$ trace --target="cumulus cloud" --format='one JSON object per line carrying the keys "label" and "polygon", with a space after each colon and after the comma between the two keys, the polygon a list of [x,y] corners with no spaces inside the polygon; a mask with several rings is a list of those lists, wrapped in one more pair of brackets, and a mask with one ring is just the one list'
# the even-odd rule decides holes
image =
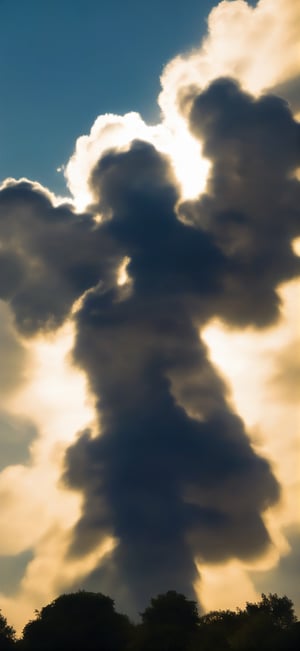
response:
{"label": "cumulus cloud", "polygon": [[75,300],[85,291],[99,281],[101,275],[114,273],[116,252],[112,250],[110,243],[101,239],[103,250],[99,250],[100,241],[90,235],[97,227],[91,215],[82,215],[74,219],[74,212],[69,204],[54,206],[48,193],[27,181],[15,182],[11,181],[2,188],[0,195],[0,233],[2,245],[0,255],[3,284],[0,294],[3,300],[7,300],[14,313],[19,328],[25,334],[33,334],[41,330],[50,330],[61,325],[66,318]]}
{"label": "cumulus cloud", "polygon": [[212,83],[205,91],[194,98],[186,100],[191,105],[189,118],[192,131],[202,140],[204,154],[210,158],[212,166],[206,192],[197,200],[184,203],[180,207],[180,214],[191,223],[197,223],[212,234],[229,263],[223,274],[223,308],[217,307],[219,315],[241,324],[253,323],[258,325],[267,323],[275,317],[279,307],[276,289],[280,283],[292,279],[300,271],[300,259],[293,251],[291,243],[299,234],[299,182],[293,176],[300,163],[300,125],[294,119],[287,104],[275,96],[265,95],[256,100],[248,94],[242,91],[234,81],[224,78]]}
{"label": "cumulus cloud", "polygon": [[212,9],[208,18],[208,33],[198,48],[185,55],[179,55],[166,66],[161,77],[162,90],[159,100],[160,105],[167,119],[177,120],[178,110],[178,98],[181,90],[189,85],[194,85],[201,90],[214,79],[223,76],[229,76],[238,79],[245,89],[257,96],[263,91],[283,84],[294,106],[299,103],[299,88],[298,79],[300,71],[299,33],[300,19],[300,11],[299,4],[293,0],[259,0],[254,8],[244,0],[224,0]]}
{"label": "cumulus cloud", "polygon": [[[31,418],[38,425],[31,451],[31,468],[12,456],[0,476],[0,488],[4,493],[2,554],[7,555],[14,539],[13,551],[20,557],[34,547],[36,556],[25,567],[19,599],[42,599],[36,584],[42,568],[47,578],[45,589],[51,596],[63,586],[79,585],[111,593],[126,610],[140,610],[155,593],[171,588],[193,596],[199,569],[219,565],[248,567],[276,543],[269,514],[271,507],[278,503],[285,478],[263,450],[254,443],[231,395],[230,386],[213,362],[204,338],[212,319],[223,320],[230,328],[266,331],[281,320],[282,285],[299,277],[300,263],[293,242],[300,234],[299,204],[300,126],[286,101],[262,89],[280,87],[295,90],[298,61],[294,26],[300,14],[293,1],[261,0],[254,9],[241,0],[221,3],[210,15],[207,38],[199,50],[171,62],[162,76],[162,125],[148,127],[137,114],[99,117],[88,136],[80,138],[65,172],[75,203],[55,203],[49,192],[29,181],[8,181],[0,188],[0,295],[6,320],[1,336],[13,377],[7,376],[4,386],[15,390],[25,368],[26,346],[32,356],[44,345],[43,374],[58,378],[61,371],[73,397],[69,400],[53,388],[57,409],[41,393],[41,377],[31,375],[10,406],[13,412],[19,399],[19,418]],[[62,416],[64,400],[70,413],[84,387],[81,383],[72,385],[70,366],[61,361],[72,346],[73,365],[85,373],[95,404],[95,423],[87,427],[90,415],[82,409],[66,420]],[[71,333],[54,370],[50,362],[66,327]],[[186,196],[183,169],[196,178],[190,198]],[[23,529],[26,518],[34,523],[31,532]],[[42,486],[48,509],[35,487]],[[25,425],[24,444],[30,442]]]}

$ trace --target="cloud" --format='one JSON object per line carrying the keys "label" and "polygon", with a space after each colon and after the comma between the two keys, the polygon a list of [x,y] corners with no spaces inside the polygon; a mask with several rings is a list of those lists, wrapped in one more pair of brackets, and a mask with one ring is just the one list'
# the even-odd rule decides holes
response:
{"label": "cloud", "polygon": [[239,80],[243,87],[254,95],[258,95],[263,91],[273,89],[280,84],[285,84],[286,90],[290,85],[289,97],[299,97],[299,86],[297,81],[300,71],[299,39],[300,11],[299,4],[293,0],[259,0],[254,8],[243,0],[228,1],[224,0],[210,11],[208,19],[208,33],[198,48],[184,55],[179,55],[166,66],[161,77],[162,90],[159,101],[161,107],[168,120],[178,120],[178,96],[183,88],[193,84],[200,90],[207,86],[212,80],[222,76],[229,76]]}
{"label": "cloud", "polygon": [[[297,162],[293,137],[298,135],[298,127],[282,101],[268,98],[255,102],[230,80],[220,80],[194,101],[191,122],[203,125],[204,150],[211,156],[212,168],[208,189],[212,193],[200,197],[199,202],[180,205],[180,215],[189,222],[179,221],[175,209],[179,197],[167,160],[149,144],[135,142],[127,152],[110,152],[103,156],[91,175],[91,184],[97,208],[103,216],[101,229],[106,237],[113,239],[130,261],[127,266],[130,287],[100,288],[87,296],[78,315],[75,359],[87,372],[98,400],[101,437],[91,439],[87,433],[69,450],[67,477],[71,486],[86,491],[85,510],[72,549],[73,553],[82,553],[95,543],[98,535],[111,534],[117,538],[118,544],[101,576],[111,573],[111,584],[131,585],[138,604],[145,602],[157,584],[157,590],[170,583],[187,591],[196,578],[194,558],[215,562],[235,557],[245,559],[253,558],[266,548],[269,541],[261,513],[278,498],[278,489],[270,468],[251,448],[242,422],[232,411],[226,401],[226,389],[208,359],[196,330],[217,314],[235,325],[263,325],[276,319],[279,299],[275,291],[279,283],[299,271],[290,243],[295,234],[297,202],[282,225],[280,216],[270,243],[267,237],[274,222],[273,203],[261,227],[258,218],[266,210],[266,195],[258,191],[244,218],[245,230],[239,251],[244,214],[239,218],[242,200],[246,203],[263,171],[274,193],[284,192],[290,170]],[[245,166],[241,168],[238,188],[230,157],[238,165],[238,152],[245,152]],[[274,144],[273,121],[281,125],[282,141]],[[225,183],[221,201],[217,175],[225,168]],[[270,248],[277,253],[278,268],[270,269]],[[222,225],[227,219],[230,229],[224,243]],[[281,144],[286,135],[290,146],[286,154]],[[271,136],[266,125],[266,114],[271,118]],[[251,148],[247,150],[249,123],[251,128]],[[226,154],[230,160],[224,167],[222,157]],[[229,121],[229,133],[221,125]],[[248,173],[254,168],[254,180]],[[257,159],[261,167],[256,171]]]}
{"label": "cloud", "polygon": [[[204,338],[214,318],[248,337],[260,337],[280,323],[284,302],[282,285],[290,287],[300,273],[299,258],[292,244],[299,235],[299,158],[300,128],[291,109],[297,104],[296,76],[299,72],[295,28],[299,10],[288,0],[260,0],[255,9],[238,0],[221,3],[210,15],[208,36],[199,50],[170,62],[162,76],[162,124],[149,128],[137,114],[99,116],[89,135],[80,138],[65,172],[75,203],[57,201],[44,188],[28,180],[7,180],[0,189],[0,308],[5,318],[0,340],[10,372],[2,385],[10,397],[4,417],[14,433],[17,423],[24,423],[20,439],[29,446],[28,420],[35,426],[30,465],[10,452],[0,478],[2,495],[3,555],[35,553],[24,569],[17,598],[22,609],[38,605],[68,585],[110,592],[125,609],[134,612],[144,607],[152,595],[170,588],[192,596],[202,567],[207,604],[214,592],[209,585],[216,567],[226,564],[228,577],[239,576],[252,600],[248,570],[262,558],[276,557],[283,547],[270,513],[287,498],[287,469],[278,463],[279,456],[256,441],[228,380],[218,367]],[[94,400],[95,419],[84,403],[87,390],[83,372]],[[272,91],[286,88],[292,107]],[[289,361],[288,349],[280,362],[282,370]],[[287,371],[276,382],[286,386]],[[288,433],[288,443],[294,451],[293,433]],[[46,577],[43,587],[39,585],[41,573]],[[230,349],[234,366],[235,345]],[[12,609],[10,596],[3,601]]]}
{"label": "cloud", "polygon": [[89,185],[89,177],[92,170],[105,151],[112,148],[121,150],[129,146],[131,141],[137,138],[157,144],[163,142],[166,137],[163,127],[159,125],[151,127],[144,122],[139,114],[132,112],[121,116],[110,114],[102,115],[97,118],[92,127],[89,136],[85,135],[77,138],[75,150],[66,167],[65,174],[69,188],[75,198],[77,206],[79,210],[85,209],[88,204],[92,201],[92,194]]}
{"label": "cloud", "polygon": [[300,356],[298,351],[300,350],[300,343],[299,339],[295,339],[279,351],[275,357],[275,362],[277,367],[275,372],[270,381],[271,386],[281,400],[283,399],[288,402],[298,404],[299,395],[298,391],[300,379]]}
{"label": "cloud", "polygon": [[[61,484],[61,476],[66,448],[75,437],[77,428],[92,422],[93,414],[92,404],[87,394],[85,378],[71,366],[68,356],[74,337],[70,322],[54,333],[41,334],[22,341],[26,347],[26,363],[23,368],[23,383],[17,382],[5,395],[5,405],[0,418],[0,443],[3,465],[0,475],[1,517],[0,563],[7,568],[2,572],[1,591],[1,605],[10,621],[21,631],[26,622],[32,617],[35,608],[39,608],[68,587],[75,579],[91,571],[109,547],[110,541],[102,541],[91,554],[77,561],[65,559],[69,547],[73,528],[80,515],[80,496],[66,490]],[[11,323],[12,334],[16,333]]]}
{"label": "cloud", "polygon": [[[67,182],[78,210],[83,210],[90,203],[91,195],[88,180],[91,172],[97,161],[107,149],[114,148],[119,150],[128,147],[132,140],[139,139],[152,143],[160,152],[169,154],[184,198],[191,198],[203,191],[209,168],[209,162],[203,157],[199,143],[194,139],[181,115],[180,104],[181,95],[189,86],[193,86],[200,92],[215,79],[226,76],[237,79],[244,89],[257,96],[266,90],[288,100],[294,113],[300,113],[300,96],[299,85],[300,63],[299,42],[300,12],[298,3],[293,0],[259,0],[253,7],[244,0],[223,0],[213,7],[207,19],[207,35],[196,48],[173,59],[164,67],[161,77],[162,89],[158,99],[161,112],[161,123],[151,126],[147,125],[139,114],[132,112],[122,116],[110,114],[98,116],[88,134],[77,138],[75,150],[64,171]],[[186,165],[187,158],[190,163]]]}
{"label": "cloud", "polygon": [[256,100],[240,89],[235,81],[225,78],[215,81],[199,95],[185,100],[190,106],[190,123],[193,133],[201,139],[204,154],[210,158],[212,166],[206,192],[197,200],[186,202],[179,207],[180,215],[191,223],[195,223],[214,235],[215,240],[226,257],[227,267],[223,276],[223,296],[217,308],[218,314],[233,323],[263,325],[274,319],[278,313],[279,303],[276,288],[279,284],[292,278],[299,273],[300,263],[291,246],[291,241],[299,235],[299,182],[293,177],[300,163],[300,125],[294,119],[286,102],[274,96],[265,95]]}
{"label": "cloud", "polygon": [[104,250],[99,250],[100,241],[91,235],[95,228],[95,223],[91,215],[80,215],[75,220],[72,208],[69,204],[53,205],[49,194],[27,181],[16,182],[12,180],[2,187],[0,195],[0,232],[2,244],[0,259],[4,281],[1,291],[2,298],[8,301],[15,315],[17,325],[24,334],[32,334],[41,330],[57,328],[65,320],[75,300],[86,290],[97,283],[101,274],[113,273],[108,257],[113,258],[116,254],[111,250],[110,243],[100,240]]}
{"label": "cloud", "polygon": [[[237,575],[237,581],[243,600],[252,598],[249,589],[249,584],[256,588],[258,593],[270,591],[270,578],[273,572],[276,578],[272,584],[272,590],[281,593],[283,583],[277,579],[276,568],[282,557],[288,557],[291,552],[289,541],[288,530],[299,526],[298,510],[299,494],[298,468],[299,446],[299,400],[293,401],[290,386],[290,375],[287,365],[286,350],[287,342],[296,343],[299,331],[298,306],[300,282],[296,280],[285,284],[278,289],[281,303],[279,321],[262,330],[230,328],[220,321],[213,321],[204,329],[203,336],[210,352],[210,358],[226,378],[230,388],[230,401],[246,423],[253,447],[261,454],[266,456],[271,462],[281,486],[282,494],[281,499],[277,506],[266,513],[265,520],[274,544],[269,553],[254,563],[232,561],[221,569],[216,565],[203,568],[200,593],[208,609],[214,599],[215,607],[234,607],[236,603],[225,593],[221,598],[222,577]],[[260,584],[253,582],[253,569],[260,573]],[[294,345],[294,354],[293,365],[297,365],[298,349]]]}
{"label": "cloud", "polygon": [[[74,202],[78,211],[86,209],[93,200],[92,190],[90,186],[90,175],[98,161],[107,150],[126,151],[133,140],[139,140],[154,145],[157,150],[168,155],[180,186],[181,194],[187,196],[198,194],[204,187],[209,165],[207,161],[201,157],[199,146],[191,134],[184,120],[177,120],[175,128],[164,120],[159,124],[151,126],[146,124],[139,114],[131,112],[122,116],[109,114],[97,117],[88,135],[77,138],[75,150],[64,171],[68,186],[74,198]],[[188,157],[190,164],[188,169],[185,163]]]}
{"label": "cloud", "polygon": [[[278,318],[280,302],[277,285],[299,274],[299,261],[290,244],[297,235],[299,183],[291,176],[299,164],[299,127],[284,101],[268,95],[256,100],[230,79],[217,80],[198,96],[189,91],[190,125],[212,165],[206,192],[197,200],[179,204],[179,222],[175,212],[179,194],[165,159],[150,146],[136,141],[127,152],[107,152],[93,170],[90,186],[104,220],[103,228],[118,244],[130,261],[127,266],[130,288],[122,298],[122,290],[90,293],[79,316],[78,337],[75,353],[77,361],[86,369],[99,402],[102,435],[98,442],[87,435],[69,451],[69,482],[78,488],[86,486],[87,495],[84,515],[79,525],[73,551],[81,552],[95,543],[95,530],[113,533],[120,542],[109,561],[110,567],[93,574],[90,579],[127,586],[131,582],[138,603],[170,581],[187,589],[196,577],[193,559],[198,556],[203,562],[255,556],[268,540],[259,512],[276,498],[276,484],[264,462],[243,446],[247,440],[242,423],[231,413],[225,399],[226,391],[208,361],[193,326],[203,324],[215,314],[235,325],[265,326]],[[201,424],[190,417],[177,403],[186,396],[189,410],[199,416]],[[261,486],[262,493],[253,493],[253,486]],[[170,569],[170,549],[175,557]],[[169,530],[162,535],[167,518]],[[195,385],[187,379],[198,376]]]}

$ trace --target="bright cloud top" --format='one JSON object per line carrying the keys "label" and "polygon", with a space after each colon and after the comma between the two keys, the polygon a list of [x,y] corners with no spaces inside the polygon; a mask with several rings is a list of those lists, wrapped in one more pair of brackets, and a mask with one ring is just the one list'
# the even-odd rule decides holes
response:
{"label": "bright cloud top", "polygon": [[[208,18],[208,34],[199,48],[187,55],[179,56],[167,65],[161,77],[162,89],[159,100],[163,111],[167,116],[172,115],[177,105],[178,93],[191,84],[201,89],[218,76],[231,76],[239,80],[245,89],[255,95],[284,83],[286,92],[292,91],[292,82],[299,76],[300,60],[299,29],[300,23],[300,4],[291,0],[260,0],[254,9],[243,0],[228,1],[222,0],[211,12]],[[299,85],[297,99],[299,109]]]}
{"label": "bright cloud top", "polygon": [[[2,381],[1,426],[4,442],[12,440],[0,477],[3,558],[14,555],[24,565],[13,596],[5,592],[0,601],[10,619],[20,624],[30,617],[30,608],[38,607],[64,589],[81,586],[110,593],[122,606],[136,612],[157,592],[173,587],[192,596],[196,587],[205,608],[236,606],[218,598],[221,588],[235,576],[241,599],[252,599],[255,589],[254,569],[267,577],[283,555],[294,553],[291,544],[299,528],[294,507],[300,487],[291,479],[299,437],[299,413],[293,387],[299,373],[297,334],[291,324],[300,318],[298,309],[300,262],[296,243],[300,235],[299,124],[294,117],[299,107],[299,5],[292,0],[260,0],[254,9],[241,0],[220,3],[209,15],[208,34],[198,50],[169,62],[162,76],[162,123],[148,127],[138,114],[98,116],[89,135],[80,137],[65,172],[75,203],[56,201],[48,191],[33,182],[7,180],[0,189],[1,350],[8,372]],[[287,431],[284,443],[280,435],[283,426]],[[280,88],[284,99],[274,96]],[[261,92],[273,88],[274,95]]]}

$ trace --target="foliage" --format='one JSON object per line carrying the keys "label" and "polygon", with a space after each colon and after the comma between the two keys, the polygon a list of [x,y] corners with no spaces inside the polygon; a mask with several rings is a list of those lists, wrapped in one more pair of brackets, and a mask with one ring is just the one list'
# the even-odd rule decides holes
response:
{"label": "foliage", "polygon": [[196,648],[202,651],[212,651],[216,649],[220,651],[275,651],[280,648],[287,650],[284,646],[287,642],[289,636],[294,639],[296,635],[292,630],[296,620],[293,604],[286,596],[280,597],[276,594],[262,595],[258,603],[247,603],[245,610],[239,609],[232,611],[213,611],[201,617]]}
{"label": "foliage", "polygon": [[156,598],[151,599],[151,605],[141,614],[142,620],[142,624],[139,628],[138,645],[141,651],[179,651],[183,651],[188,645],[193,635],[197,629],[199,619],[196,602],[189,600],[183,595],[174,591],[168,591],[167,593],[158,595]]}
{"label": "foliage", "polygon": [[249,616],[262,615],[269,619],[272,624],[279,629],[288,629],[296,620],[293,604],[291,600],[286,596],[280,597],[276,594],[270,594],[267,596],[263,593],[261,596],[261,601],[257,603],[246,603],[246,612]]}
{"label": "foliage", "polygon": [[42,609],[37,615],[37,619],[30,622],[25,626],[23,633],[23,648],[32,650],[45,651],[57,649],[62,649],[76,651],[89,650],[106,651],[123,651],[129,639],[131,626],[127,616],[116,613],[112,599],[99,593],[80,591],[76,593],[66,594],[59,597],[50,604]]}
{"label": "foliage", "polygon": [[240,625],[230,640],[233,650],[244,651],[260,649],[263,651],[272,651],[276,648],[277,640],[284,637],[282,633],[291,629],[296,620],[292,602],[285,596],[280,598],[276,593],[267,595],[261,594],[261,600],[257,603],[247,603],[244,611],[240,610]]}
{"label": "foliage", "polygon": [[197,637],[194,641],[193,649],[201,649],[201,651],[208,651],[218,649],[218,651],[226,651],[231,648],[229,640],[238,628],[239,622],[239,613],[229,610],[212,611],[202,616],[200,619],[198,630]]}
{"label": "foliage", "polygon": [[0,651],[9,651],[13,647],[16,637],[15,630],[8,624],[6,619],[0,611]]}
{"label": "foliage", "polygon": [[15,648],[21,651],[99,651],[294,651],[298,650],[300,642],[300,624],[295,616],[293,602],[286,596],[280,597],[276,594],[262,595],[260,601],[253,603],[248,602],[244,609],[212,611],[199,617],[196,602],[188,599],[182,594],[172,591],[159,595],[151,600],[150,604],[141,615],[141,624],[133,625],[126,616],[115,612],[114,602],[111,598],[100,593],[80,592],[62,595],[36,613],[36,618],[25,626],[22,639],[17,641],[14,629],[10,627],[0,610],[0,651],[11,651]]}

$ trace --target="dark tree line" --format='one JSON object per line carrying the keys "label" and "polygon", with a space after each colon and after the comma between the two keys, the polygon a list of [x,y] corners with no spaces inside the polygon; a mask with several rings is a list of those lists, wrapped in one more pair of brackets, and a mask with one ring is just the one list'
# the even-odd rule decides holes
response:
{"label": "dark tree line", "polygon": [[189,600],[183,595],[173,591],[169,591],[152,599],[149,605],[141,615],[141,621],[137,624],[132,623],[126,615],[116,612],[113,599],[100,593],[80,591],[75,593],[62,595],[36,613],[36,617],[26,625],[21,638],[17,639],[14,629],[8,625],[6,618],[0,613],[0,651],[154,651],[295,651],[299,649],[300,635],[300,624],[295,616],[293,602],[286,596],[280,597],[276,594],[262,595],[260,601],[255,603],[247,603],[245,609],[212,611],[202,616],[198,614],[196,602]]}

